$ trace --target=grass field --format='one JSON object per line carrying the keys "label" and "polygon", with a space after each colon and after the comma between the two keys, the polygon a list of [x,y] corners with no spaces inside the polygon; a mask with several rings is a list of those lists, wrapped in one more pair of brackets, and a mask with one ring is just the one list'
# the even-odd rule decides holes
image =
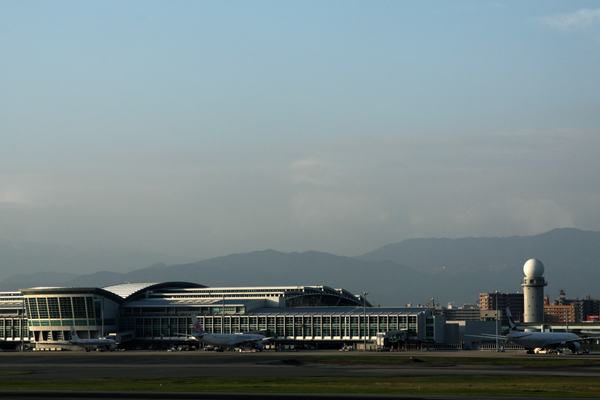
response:
{"label": "grass field", "polygon": [[17,379],[0,381],[0,390],[20,390],[127,391],[239,392],[254,393],[305,393],[344,394],[432,395],[481,396],[531,396],[554,397],[600,397],[600,379],[593,378],[519,377],[477,377],[476,379],[468,377],[369,377],[355,378],[244,378],[142,379],[86,380],[26,381]]}
{"label": "grass field", "polygon": [[[47,380],[20,380],[18,376],[28,371],[4,371],[2,375],[16,375],[11,379],[0,380],[0,390],[12,390],[137,391],[234,392],[257,393],[293,393],[354,394],[421,395],[563,397],[600,397],[600,379],[576,377],[462,377],[343,377],[329,378],[323,377],[301,378],[183,378],[137,379]],[[510,357],[397,357],[383,357],[364,355],[340,356],[331,355],[291,358],[283,362],[289,364],[335,364],[442,365],[486,365],[522,368],[556,369],[575,366],[598,366],[600,362],[585,357],[575,358],[551,357],[528,358]]]}
{"label": "grass field", "polygon": [[364,355],[357,356],[319,356],[300,358],[296,360],[289,360],[290,363],[296,362],[302,364],[380,364],[399,365],[422,364],[482,365],[503,366],[514,366],[538,368],[551,367],[590,366],[600,366],[600,361],[591,360],[582,355],[580,358],[563,358],[559,356],[553,357],[522,358],[504,357],[500,358],[488,357],[437,357],[433,356],[421,357],[383,357]]}

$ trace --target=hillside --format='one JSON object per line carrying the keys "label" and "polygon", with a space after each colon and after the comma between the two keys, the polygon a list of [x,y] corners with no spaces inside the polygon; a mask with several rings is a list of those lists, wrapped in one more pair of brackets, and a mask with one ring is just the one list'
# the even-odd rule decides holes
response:
{"label": "hillside", "polygon": [[504,292],[518,292],[523,275],[522,266],[530,258],[539,258],[547,268],[544,275],[549,284],[545,291],[553,300],[561,289],[565,289],[569,298],[582,297],[587,294],[599,299],[598,283],[600,259],[600,232],[589,232],[576,229],[557,229],[540,235],[526,237],[437,239],[412,239],[386,246],[358,257],[343,257],[321,252],[285,253],[269,250],[224,256],[192,263],[171,265],[161,263],[127,272],[102,271],[87,275],[20,274],[0,281],[0,290],[16,290],[23,287],[44,286],[95,286],[99,287],[128,282],[187,281],[215,287],[232,286],[276,286],[320,285],[346,289],[356,294],[367,291],[369,300],[383,306],[403,306],[408,303],[421,304],[432,298],[444,305],[450,301],[458,305],[477,302],[479,293],[500,290]]}
{"label": "hillside", "polygon": [[356,294],[366,291],[370,292],[369,299],[375,303],[391,306],[402,306],[413,299],[423,303],[427,298],[421,289],[429,277],[402,265],[387,261],[365,261],[354,258],[337,256],[321,252],[283,253],[271,250],[240,254],[235,254],[190,264],[166,266],[158,265],[124,274],[100,273],[82,276],[65,283],[66,286],[91,286],[98,284],[105,285],[126,282],[149,282],[173,280],[194,282],[209,286],[219,287],[228,286],[289,286],[318,285],[346,289]]}
{"label": "hillside", "polygon": [[358,257],[366,261],[384,261],[401,262],[420,272],[429,274],[437,280],[443,280],[456,287],[456,293],[462,288],[471,291],[477,289],[483,292],[497,290],[508,292],[516,292],[521,290],[520,281],[524,276],[522,270],[523,264],[530,258],[539,258],[545,265],[545,277],[549,284],[545,291],[553,300],[558,293],[558,289],[566,289],[568,297],[582,297],[589,294],[596,298],[600,297],[598,283],[600,260],[600,232],[583,231],[571,228],[562,228],[538,235],[525,237],[441,239],[412,239],[386,246]]}

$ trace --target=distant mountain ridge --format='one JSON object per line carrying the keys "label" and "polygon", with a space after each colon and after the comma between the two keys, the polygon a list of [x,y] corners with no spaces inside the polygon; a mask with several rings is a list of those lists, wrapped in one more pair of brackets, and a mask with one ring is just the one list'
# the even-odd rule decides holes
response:
{"label": "distant mountain ridge", "polygon": [[[375,303],[396,301],[394,294],[398,286],[393,279],[380,282],[377,289],[369,276],[393,277],[397,279],[406,279],[412,281],[423,281],[427,276],[402,265],[387,261],[365,261],[354,258],[338,256],[323,252],[285,253],[270,250],[240,254],[235,254],[183,265],[158,265],[124,274],[106,273],[101,272],[89,275],[83,275],[64,283],[67,286],[102,286],[127,282],[188,281],[214,287],[261,286],[327,286],[346,289],[356,294],[369,290],[373,295],[372,299]],[[402,303],[392,303],[401,307]]]}
{"label": "distant mountain ridge", "polygon": [[524,260],[531,258],[538,258],[542,260],[547,260],[548,265],[554,264],[577,268],[582,265],[600,265],[600,232],[584,231],[573,228],[561,228],[533,236],[517,236],[494,238],[471,238],[447,239],[443,238],[419,239],[410,239],[397,243],[388,245],[358,257],[364,260],[375,261],[388,260],[396,262],[401,262],[420,271],[430,272],[445,266],[454,270],[470,270],[487,266],[492,266],[496,268],[509,268],[524,264]]}
{"label": "distant mountain ridge", "polygon": [[[567,290],[567,297],[581,297],[589,293],[593,298],[599,298],[598,279],[600,272],[600,233],[564,227],[539,235],[522,237],[439,239],[411,239],[386,246],[358,257],[338,256],[321,252],[285,253],[269,250],[224,256],[187,264],[167,265],[161,263],[124,273],[105,271],[74,277],[67,275],[59,286],[105,286],[127,282],[188,281],[216,287],[239,286],[287,286],[320,285],[346,289],[356,294],[367,291],[370,300],[383,306],[403,306],[408,303],[421,304],[432,298],[442,303],[453,302],[458,305],[477,302],[479,293],[500,290],[504,292],[521,292],[520,283],[523,277],[522,265],[530,258],[539,258],[546,266],[545,277],[549,284],[545,292],[554,300],[559,288]],[[16,290],[23,287],[6,286],[17,282],[12,278],[0,282],[0,290]],[[21,276],[21,281],[33,283],[35,278]]]}
{"label": "distant mountain ridge", "polygon": [[582,297],[589,294],[596,298],[600,297],[598,282],[600,275],[600,232],[579,230],[574,228],[560,228],[539,235],[522,237],[516,236],[498,238],[412,239],[386,246],[358,257],[366,261],[376,261],[389,260],[395,262],[401,261],[416,270],[467,288],[471,286],[471,282],[476,282],[482,293],[497,290],[512,292],[521,291],[520,282],[524,276],[522,269],[524,262],[531,258],[539,258],[545,265],[545,277],[548,282],[545,292],[552,300],[558,295],[558,289],[566,289],[568,297]]}
{"label": "distant mountain ridge", "polygon": [[194,261],[188,257],[174,257],[158,253],[126,248],[104,250],[84,251],[70,246],[44,245],[32,242],[18,242],[0,241],[0,270],[6,278],[18,274],[36,274],[40,272],[81,274],[82,266],[85,266],[85,270],[128,271],[141,268],[160,261],[175,263],[180,263]]}

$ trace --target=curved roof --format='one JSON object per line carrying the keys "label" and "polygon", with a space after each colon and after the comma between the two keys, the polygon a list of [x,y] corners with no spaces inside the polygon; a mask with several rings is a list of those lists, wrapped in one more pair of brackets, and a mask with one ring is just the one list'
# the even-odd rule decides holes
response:
{"label": "curved roof", "polygon": [[140,282],[138,283],[128,283],[104,287],[103,290],[113,293],[125,300],[129,300],[133,298],[137,295],[149,291],[167,288],[205,288],[206,286],[194,283],[186,282]]}
{"label": "curved roof", "polygon": [[20,289],[20,291],[25,297],[27,296],[42,295],[47,296],[76,295],[96,295],[105,297],[119,304],[123,303],[123,298],[110,291],[105,290],[101,288],[91,287],[79,287],[75,288],[57,287],[36,287],[38,288]]}

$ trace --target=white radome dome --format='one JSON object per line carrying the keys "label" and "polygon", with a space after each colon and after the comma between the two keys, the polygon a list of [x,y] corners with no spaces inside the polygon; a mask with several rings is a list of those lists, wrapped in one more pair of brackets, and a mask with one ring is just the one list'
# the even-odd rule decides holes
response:
{"label": "white radome dome", "polygon": [[544,270],[544,265],[540,260],[536,259],[529,259],[524,265],[523,270],[527,278],[539,278],[543,276]]}

